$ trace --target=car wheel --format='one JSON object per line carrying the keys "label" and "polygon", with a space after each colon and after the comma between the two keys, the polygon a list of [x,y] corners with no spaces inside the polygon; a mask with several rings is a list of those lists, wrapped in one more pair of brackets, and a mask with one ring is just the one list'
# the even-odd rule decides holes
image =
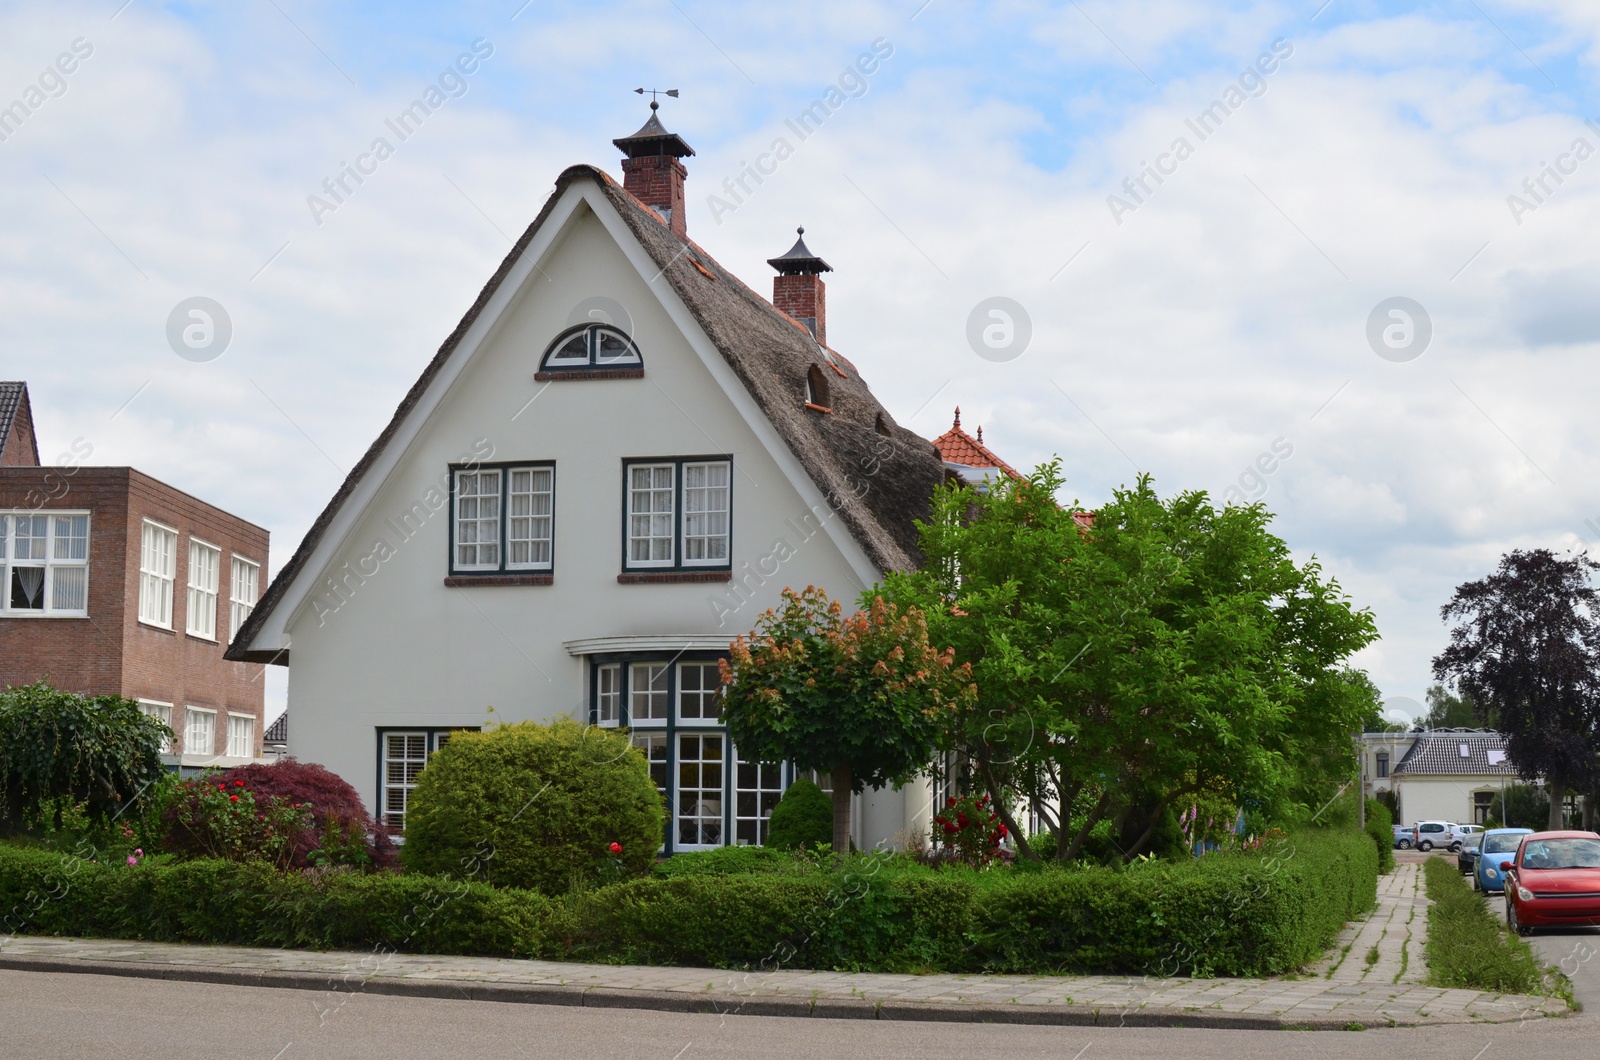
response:
{"label": "car wheel", "polygon": [[1450,852],[1455,853],[1459,853],[1461,849],[1461,843],[1455,842],[1450,845],[1449,848]]}
{"label": "car wheel", "polygon": [[1422,852],[1426,853],[1432,850],[1432,845],[1431,841],[1423,840],[1417,844],[1417,849]]}
{"label": "car wheel", "polygon": [[1407,839],[1401,839],[1398,844],[1399,849],[1406,850],[1411,848],[1411,841]]}
{"label": "car wheel", "polygon": [[1478,893],[1482,891],[1477,873],[1475,871],[1471,873],[1472,879],[1472,887],[1474,892]]}
{"label": "car wheel", "polygon": [[1519,936],[1526,937],[1531,934],[1531,928],[1519,922],[1515,913],[1514,903],[1508,900],[1506,916],[1508,927]]}

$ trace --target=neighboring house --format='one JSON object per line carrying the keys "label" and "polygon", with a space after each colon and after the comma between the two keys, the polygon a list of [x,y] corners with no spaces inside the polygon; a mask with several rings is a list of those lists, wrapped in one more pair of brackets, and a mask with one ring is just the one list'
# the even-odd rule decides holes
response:
{"label": "neighboring house", "polygon": [[1497,732],[1475,729],[1445,729],[1406,733],[1369,733],[1363,735],[1363,766],[1369,792],[1388,789],[1395,791],[1399,810],[1395,823],[1408,825],[1423,820],[1442,820],[1457,823],[1484,824],[1494,797],[1508,785],[1519,782],[1516,768],[1507,760],[1504,737]]}
{"label": "neighboring house", "polygon": [[265,728],[262,746],[262,757],[269,760],[275,760],[288,756],[288,713],[286,709],[271,723]]}
{"label": "neighboring house", "polygon": [[134,699],[173,728],[177,737],[164,759],[172,766],[232,765],[258,758],[264,697],[261,665],[225,660],[224,648],[255,605],[268,552],[268,532],[128,467],[79,467],[67,456],[62,467],[39,466],[26,387],[19,382],[0,382],[0,639],[0,688],[47,680],[60,689],[88,694],[119,694]]}
{"label": "neighboring house", "polygon": [[[621,139],[623,185],[593,166],[572,166],[307,534],[229,650],[229,658],[290,665],[291,752],[339,772],[394,826],[403,828],[409,792],[429,756],[457,729],[566,715],[629,730],[671,807],[666,851],[762,841],[768,814],[792,776],[790,767],[743,760],[716,718],[717,663],[787,586],[817,585],[848,606],[885,572],[919,563],[915,525],[946,472],[935,446],[895,423],[848,359],[827,345],[823,262],[799,239],[774,265],[773,301],[763,299],[685,236],[683,158],[694,152],[653,115],[637,134]],[[930,791],[926,782],[858,798],[854,834],[867,845],[928,828]]]}
{"label": "neighboring house", "polygon": [[956,407],[952,429],[932,441],[948,473],[985,491],[988,484],[1002,475],[1018,481],[1025,478],[997,456],[982,443],[982,426],[977,427],[977,436],[973,437],[961,429],[960,408]]}

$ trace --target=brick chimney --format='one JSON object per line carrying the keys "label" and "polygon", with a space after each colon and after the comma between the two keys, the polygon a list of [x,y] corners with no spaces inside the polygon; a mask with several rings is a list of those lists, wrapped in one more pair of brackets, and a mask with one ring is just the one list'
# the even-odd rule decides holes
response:
{"label": "brick chimney", "polygon": [[803,241],[804,227],[798,227],[797,240],[793,247],[783,255],[767,262],[780,273],[774,279],[773,305],[809,328],[819,344],[826,345],[825,308],[825,285],[820,273],[834,270],[825,261],[812,253]]}
{"label": "brick chimney", "polygon": [[665,130],[656,114],[659,104],[652,99],[650,119],[632,136],[613,140],[614,145],[625,155],[622,163],[625,190],[658,212],[677,236],[686,239],[685,194],[686,167],[679,159],[696,153],[682,138]]}

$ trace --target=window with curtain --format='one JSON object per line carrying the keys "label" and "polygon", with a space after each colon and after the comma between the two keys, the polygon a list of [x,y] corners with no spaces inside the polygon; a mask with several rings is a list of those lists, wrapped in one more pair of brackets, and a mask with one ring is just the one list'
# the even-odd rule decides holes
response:
{"label": "window with curtain", "polygon": [[89,529],[89,513],[0,512],[0,614],[19,617],[34,616],[86,617]]}

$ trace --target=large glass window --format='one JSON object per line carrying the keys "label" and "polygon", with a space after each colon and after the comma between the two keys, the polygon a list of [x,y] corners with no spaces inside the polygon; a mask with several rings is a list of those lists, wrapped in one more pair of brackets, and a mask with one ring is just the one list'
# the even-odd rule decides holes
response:
{"label": "large glass window", "polygon": [[554,466],[550,465],[461,470],[455,472],[452,572],[463,573],[514,571],[550,571],[553,565]]}
{"label": "large glass window", "polygon": [[677,740],[677,818],[676,843],[679,848],[717,846],[723,843],[723,797],[725,764],[724,751],[725,739],[721,734],[679,733]]}
{"label": "large glass window", "polygon": [[191,755],[211,755],[215,753],[216,714],[214,710],[203,709],[190,706],[185,708],[185,718],[184,753]]}
{"label": "large glass window", "polygon": [[614,726],[620,723],[621,717],[622,689],[622,668],[620,664],[602,665],[596,669],[596,724],[603,726]]}
{"label": "large glass window", "polygon": [[15,616],[83,616],[87,615],[88,514],[0,513],[0,613]]}
{"label": "large glass window", "polygon": [[667,721],[670,696],[668,684],[670,669],[666,663],[635,663],[630,666],[629,681],[630,685],[629,706],[631,724],[659,723]]}
{"label": "large glass window", "polygon": [[731,531],[731,462],[725,460],[703,460],[634,462],[625,465],[625,566],[630,569],[673,568],[726,568],[730,563]]}
{"label": "large glass window", "polygon": [[255,717],[230,713],[227,720],[227,754],[232,757],[253,758],[255,727]]}
{"label": "large glass window", "polygon": [[735,827],[734,842],[739,845],[762,845],[766,841],[770,815],[783,793],[782,766],[775,763],[746,762],[741,758],[736,762],[735,779]]}
{"label": "large glass window", "polygon": [[176,565],[177,532],[147,520],[142,524],[140,578],[139,621],[171,629]]}
{"label": "large glass window", "polygon": [[233,639],[253,610],[259,598],[259,564],[236,556],[231,561],[230,584],[230,621],[229,640]]}
{"label": "large glass window", "polygon": [[715,722],[718,718],[717,698],[720,691],[720,664],[714,662],[688,662],[679,664],[679,720],[687,722]]}
{"label": "large glass window", "polygon": [[189,634],[215,640],[216,620],[220,572],[220,550],[191,537],[189,542],[186,630]]}
{"label": "large glass window", "polygon": [[379,802],[382,819],[392,829],[403,832],[410,795],[430,755],[448,742],[452,734],[463,729],[420,729],[401,731],[379,730]]}
{"label": "large glass window", "polygon": [[[155,718],[170,729],[172,721],[172,704],[140,699],[138,703],[140,712]],[[171,736],[162,736],[159,753],[165,754],[172,753]]]}
{"label": "large glass window", "polygon": [[1379,778],[1387,778],[1389,775],[1389,770],[1390,758],[1388,753],[1384,752],[1378,752],[1375,757],[1376,765],[1376,776]]}

